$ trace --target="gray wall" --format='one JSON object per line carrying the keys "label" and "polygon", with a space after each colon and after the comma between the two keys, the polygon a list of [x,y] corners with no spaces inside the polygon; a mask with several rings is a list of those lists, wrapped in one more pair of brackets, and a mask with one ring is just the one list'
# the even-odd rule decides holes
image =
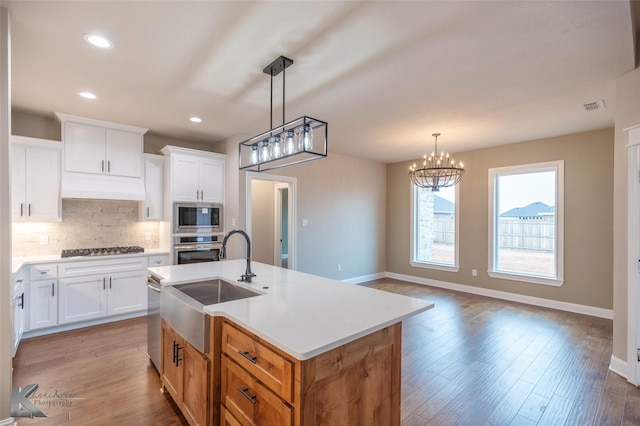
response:
{"label": "gray wall", "polygon": [[270,264],[274,265],[274,222],[275,218],[274,211],[274,198],[275,182],[271,181],[264,181],[252,180],[252,186],[251,190],[252,198],[252,222],[251,226],[252,240],[252,258],[259,262]]}
{"label": "gray wall", "polygon": [[[329,157],[279,169],[267,173],[279,176],[294,177],[297,181],[297,220],[295,224],[297,244],[297,270],[336,279],[345,279],[361,277],[386,271],[385,247],[386,243],[386,166],[380,163],[334,153],[329,149]],[[246,191],[246,173],[237,170],[237,144],[251,135],[242,135],[219,144],[215,149],[226,154],[226,229],[231,229],[231,219],[236,218],[236,228],[245,228]],[[242,247],[237,247],[235,255],[240,256]],[[308,220],[308,226],[302,227],[302,219]],[[342,265],[341,272],[337,267],[338,263]],[[329,142],[339,144],[338,139]],[[230,247],[229,256],[233,253]]]}
{"label": "gray wall", "polygon": [[[414,267],[410,266],[410,198],[411,188],[407,174],[409,161],[388,165],[387,198],[387,271],[436,280],[609,309],[613,307],[612,277],[613,273],[612,237],[613,217],[613,129],[600,130],[459,153],[455,153],[455,159],[463,161],[466,170],[459,187],[460,194],[459,247],[460,270],[456,273]],[[565,159],[565,254],[564,258],[565,276],[564,286],[556,287],[492,278],[487,275],[488,255],[488,168],[552,161]],[[478,277],[472,277],[471,269],[478,269]]]}

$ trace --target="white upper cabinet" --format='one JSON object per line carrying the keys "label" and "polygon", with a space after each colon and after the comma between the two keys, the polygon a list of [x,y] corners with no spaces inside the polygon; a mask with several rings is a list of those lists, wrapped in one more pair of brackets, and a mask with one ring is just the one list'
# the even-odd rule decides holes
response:
{"label": "white upper cabinet", "polygon": [[170,188],[171,202],[201,202],[224,203],[224,185],[225,155],[169,146],[162,149],[162,153],[170,157],[166,167],[168,174],[165,180]]}
{"label": "white upper cabinet", "polygon": [[11,205],[12,217],[13,221],[61,221],[60,183],[60,159],[61,143],[59,142],[16,136],[12,136],[11,155],[11,175],[12,201]]}
{"label": "white upper cabinet", "polygon": [[145,200],[143,170],[143,136],[147,129],[56,113],[56,117],[62,122],[63,159],[62,198],[89,198],[131,200]]}
{"label": "white upper cabinet", "polygon": [[65,171],[70,172],[101,174],[116,176],[134,177],[141,178],[142,172],[143,136],[138,134],[108,129],[74,122],[70,122],[65,125],[64,137],[65,149],[64,153]]}
{"label": "white upper cabinet", "polygon": [[164,157],[160,155],[146,154],[144,156],[145,195],[145,199],[141,211],[141,220],[162,220],[162,210],[163,191],[162,187],[163,183],[163,177]]}

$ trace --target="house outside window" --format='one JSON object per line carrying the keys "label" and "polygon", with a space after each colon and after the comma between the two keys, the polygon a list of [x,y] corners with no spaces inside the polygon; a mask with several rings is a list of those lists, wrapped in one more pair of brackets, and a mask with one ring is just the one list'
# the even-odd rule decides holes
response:
{"label": "house outside window", "polygon": [[411,266],[422,267],[458,272],[458,208],[456,187],[440,188],[440,191],[434,192],[429,189],[422,188],[412,185],[413,197],[412,195],[411,242]]}
{"label": "house outside window", "polygon": [[563,161],[489,169],[489,275],[493,277],[559,286],[563,284],[563,232],[564,190]]}

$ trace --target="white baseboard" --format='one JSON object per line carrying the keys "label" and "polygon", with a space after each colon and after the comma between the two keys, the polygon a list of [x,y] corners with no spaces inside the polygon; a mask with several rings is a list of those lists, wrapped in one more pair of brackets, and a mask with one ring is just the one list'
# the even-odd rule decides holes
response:
{"label": "white baseboard", "polygon": [[0,426],[13,426],[18,425],[12,417],[6,419],[0,420]]}
{"label": "white baseboard", "polygon": [[558,301],[536,297],[501,291],[447,282],[434,280],[402,274],[387,272],[386,277],[419,284],[479,295],[489,297],[549,308],[592,316],[608,319],[613,319],[613,310],[567,302]]}
{"label": "white baseboard", "polygon": [[26,339],[46,335],[97,325],[128,319],[134,318],[147,315],[147,311],[145,310],[131,313],[107,317],[86,321],[50,327],[48,328],[38,329],[24,332],[22,339]]}
{"label": "white baseboard", "polygon": [[626,379],[628,378],[628,365],[627,361],[624,361],[612,355],[611,358],[609,369],[610,370]]}
{"label": "white baseboard", "polygon": [[342,280],[342,282],[353,284],[358,284],[378,279],[385,278],[388,274],[384,272],[380,272],[382,273],[371,274],[358,277]]}

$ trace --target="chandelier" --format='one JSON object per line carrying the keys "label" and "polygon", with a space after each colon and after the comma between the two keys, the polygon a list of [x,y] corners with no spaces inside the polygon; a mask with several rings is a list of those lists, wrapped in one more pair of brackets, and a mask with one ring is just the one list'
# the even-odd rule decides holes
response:
{"label": "chandelier", "polygon": [[456,164],[452,157],[451,159],[449,154],[444,152],[438,153],[437,140],[441,133],[435,133],[431,135],[435,138],[435,151],[428,157],[424,154],[422,168],[418,168],[415,162],[409,168],[409,175],[412,182],[417,186],[423,188],[429,188],[434,192],[438,192],[440,187],[447,187],[456,185],[461,179],[464,172],[462,161]]}
{"label": "chandelier", "polygon": [[[239,169],[243,170],[260,172],[283,167],[325,157],[327,156],[328,123],[306,116],[285,123],[285,71],[294,61],[290,59],[281,55],[265,68],[263,72],[271,76],[270,119],[270,129],[239,144]],[[282,71],[282,125],[273,128],[273,77],[281,73]]]}

